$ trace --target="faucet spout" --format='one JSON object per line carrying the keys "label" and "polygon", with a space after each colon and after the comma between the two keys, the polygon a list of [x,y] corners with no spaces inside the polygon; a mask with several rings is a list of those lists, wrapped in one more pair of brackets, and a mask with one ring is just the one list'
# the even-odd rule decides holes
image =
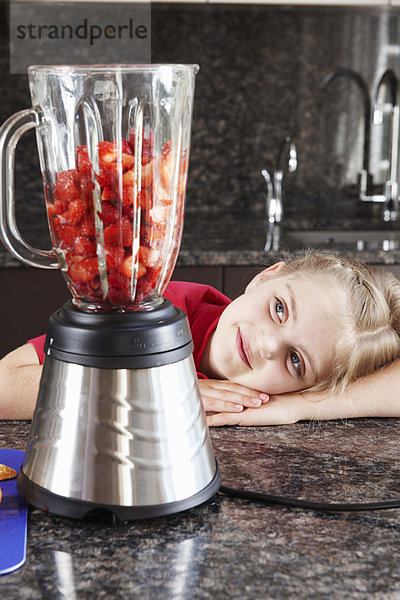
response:
{"label": "faucet spout", "polygon": [[380,126],[383,122],[385,99],[389,96],[388,100],[391,107],[391,134],[389,164],[389,176],[385,186],[385,199],[383,213],[383,217],[385,221],[393,221],[398,219],[399,213],[399,192],[398,169],[398,152],[400,125],[399,88],[397,77],[393,70],[387,69],[383,74],[376,88],[373,122]]}
{"label": "faucet spout", "polygon": [[371,112],[371,101],[369,89],[365,81],[359,73],[348,68],[340,68],[333,72],[327,74],[324,78],[321,84],[321,88],[325,88],[337,79],[343,77],[355,83],[359,89],[362,97],[363,106],[364,128],[363,153],[362,169],[360,172],[360,179],[362,179],[361,189],[367,194],[367,187],[371,182],[371,177],[369,173],[370,151],[370,134]]}
{"label": "faucet spout", "polygon": [[283,180],[285,172],[292,173],[297,170],[297,148],[292,136],[286,136],[281,141],[277,159],[276,167],[272,180],[269,173],[265,168],[261,173],[267,185],[267,203],[266,201],[268,225],[267,238],[264,250],[267,251],[272,250],[277,251],[279,245],[280,233],[279,224],[281,223],[283,215]]}

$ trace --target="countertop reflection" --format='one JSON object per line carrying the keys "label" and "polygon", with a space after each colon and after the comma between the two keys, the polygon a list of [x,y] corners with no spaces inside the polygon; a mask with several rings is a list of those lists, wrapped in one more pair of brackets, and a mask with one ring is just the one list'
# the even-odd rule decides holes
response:
{"label": "countertop reflection", "polygon": [[[123,524],[97,520],[76,521],[49,515],[33,507],[29,512],[27,561],[22,568],[0,579],[2,597],[8,599],[130,599],[169,600],[298,598],[400,598],[400,573],[398,569],[400,546],[400,510],[348,513],[323,513],[274,506],[267,507],[217,495],[202,506],[172,516]],[[302,423],[287,426],[256,428],[212,428],[211,434],[224,485],[322,501],[360,501],[385,500],[399,496],[400,466],[400,421],[393,419],[361,419],[346,422]],[[4,422],[0,423],[0,446],[25,449],[29,422]]]}

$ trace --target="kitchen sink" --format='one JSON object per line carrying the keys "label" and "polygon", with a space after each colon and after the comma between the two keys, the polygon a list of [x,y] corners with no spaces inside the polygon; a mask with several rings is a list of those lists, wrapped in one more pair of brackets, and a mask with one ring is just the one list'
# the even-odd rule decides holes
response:
{"label": "kitchen sink", "polygon": [[400,230],[322,230],[318,231],[308,230],[286,231],[287,236],[291,241],[299,243],[304,246],[332,247],[349,248],[360,251],[369,250],[381,250],[388,251],[400,249]]}

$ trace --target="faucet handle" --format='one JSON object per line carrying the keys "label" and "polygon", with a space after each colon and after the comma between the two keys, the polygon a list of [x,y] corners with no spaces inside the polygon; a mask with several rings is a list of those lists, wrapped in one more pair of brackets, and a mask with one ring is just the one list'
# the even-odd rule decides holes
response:
{"label": "faucet handle", "polygon": [[277,171],[284,171],[284,160],[287,153],[288,153],[288,161],[286,164],[288,172],[291,173],[295,172],[297,168],[297,148],[293,137],[287,134],[281,141],[278,155],[277,164]]}
{"label": "faucet handle", "polygon": [[267,186],[267,200],[271,200],[269,199],[272,198],[273,194],[273,187],[271,178],[269,172],[265,169],[261,170],[261,174],[266,182]]}

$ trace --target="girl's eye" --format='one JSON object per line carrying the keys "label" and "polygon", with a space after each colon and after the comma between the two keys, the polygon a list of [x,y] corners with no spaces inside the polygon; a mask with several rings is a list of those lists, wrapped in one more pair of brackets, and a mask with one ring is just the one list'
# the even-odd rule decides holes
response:
{"label": "girl's eye", "polygon": [[285,307],[283,303],[278,299],[277,300],[275,304],[275,311],[278,317],[280,322],[283,322],[285,318]]}
{"label": "girl's eye", "polygon": [[300,378],[302,376],[302,372],[301,361],[299,356],[296,352],[292,351],[290,353],[290,360],[292,364],[295,368],[297,372],[297,374]]}

